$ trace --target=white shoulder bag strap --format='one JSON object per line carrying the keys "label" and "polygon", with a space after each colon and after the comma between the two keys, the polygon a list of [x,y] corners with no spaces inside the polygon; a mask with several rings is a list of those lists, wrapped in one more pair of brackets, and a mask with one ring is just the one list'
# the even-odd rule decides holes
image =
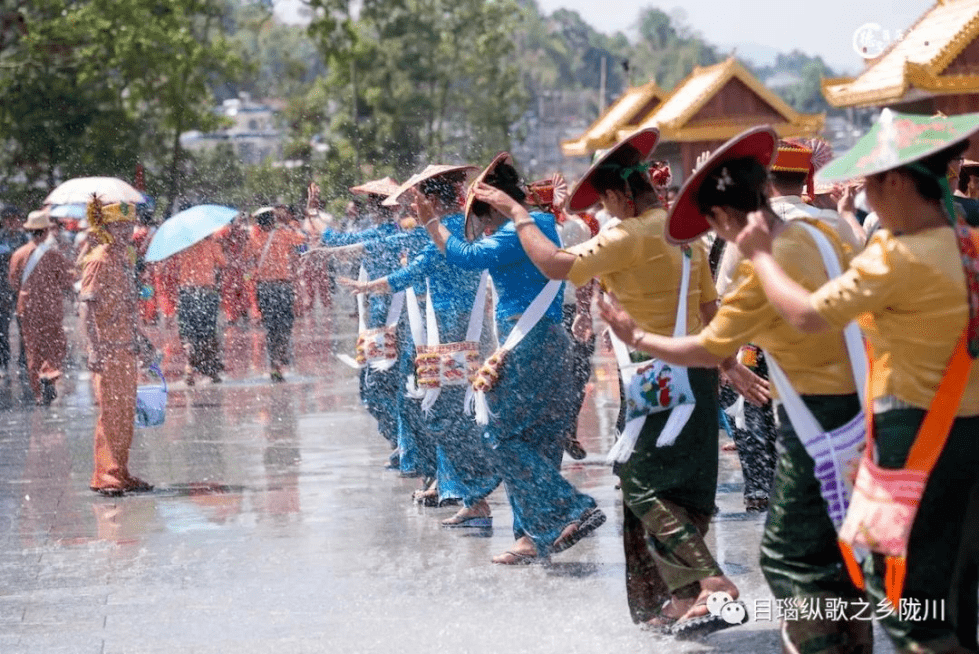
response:
{"label": "white shoulder bag strap", "polygon": [[261,269],[270,251],[273,241],[275,233],[279,229],[277,226],[270,230],[268,238],[265,243],[259,259],[256,266],[256,273]]}
{"label": "white shoulder bag strap", "polygon": [[[820,484],[820,491],[826,501],[829,517],[838,531],[842,524],[849,500],[851,482],[848,477],[847,466],[859,453],[865,439],[864,421],[862,412],[853,418],[850,423],[830,432],[823,429],[791,384],[773,356],[766,353],[771,378],[778,391],[793,428],[802,444],[815,462],[814,473]],[[858,395],[863,407],[867,373],[866,355],[859,329],[855,322],[850,322],[844,330],[844,338]],[[828,277],[832,279],[843,274],[836,254],[828,240],[817,228],[802,222],[819,249]]]}
{"label": "white shoulder bag strap", "polygon": [[[775,359],[766,352],[772,378],[775,383],[784,406],[797,433],[803,434],[802,426],[805,430],[814,429],[814,433],[820,433],[824,431],[806,407]],[[867,372],[866,352],[858,325],[854,322],[850,322],[843,331],[844,339],[857,392],[860,398],[861,406],[865,406],[865,399]],[[842,269],[836,253],[826,236],[816,227],[800,221],[816,244],[820,252],[829,279],[833,279],[842,275]]]}
{"label": "white shoulder bag strap", "polygon": [[44,255],[49,250],[51,246],[48,242],[44,242],[35,248],[27,262],[21,278],[21,287],[24,286],[39,262]]}
{"label": "white shoulder bag strap", "polygon": [[[645,415],[628,422],[619,438],[610,450],[606,458],[607,464],[623,463],[631,457],[645,421]],[[680,338],[687,335],[688,298],[690,281],[692,256],[687,256],[681,249],[682,267],[680,289],[673,338]],[[663,429],[657,439],[656,446],[663,447],[672,445],[692,415],[695,404],[683,404],[673,408]],[[623,380],[623,386],[627,388],[633,376],[634,369],[626,345],[610,330],[610,338]]]}
{"label": "white shoulder bag strap", "polygon": [[[478,343],[481,337],[485,308],[488,280],[488,271],[484,270],[481,275],[467,327],[466,341]],[[427,291],[427,300],[428,304],[426,310],[427,334],[427,346],[436,346],[440,344],[440,339],[437,320],[432,302],[430,284]],[[440,387],[425,390],[425,394],[421,407],[426,415],[430,412],[440,394]],[[466,393],[467,399],[472,391],[473,386],[469,385]]]}
{"label": "white shoulder bag strap", "polygon": [[[505,352],[512,351],[524,337],[541,319],[546,313],[561,287],[562,281],[558,280],[551,280],[546,283],[518,320],[500,349]],[[474,391],[472,395],[472,406],[467,404],[467,413],[474,412],[477,424],[488,425],[490,414],[484,391]]]}

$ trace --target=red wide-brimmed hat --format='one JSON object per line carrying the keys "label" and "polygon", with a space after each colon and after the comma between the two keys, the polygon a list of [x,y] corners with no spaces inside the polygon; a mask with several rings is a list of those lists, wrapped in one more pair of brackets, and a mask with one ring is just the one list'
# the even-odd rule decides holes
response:
{"label": "red wide-brimmed hat", "polygon": [[697,206],[696,197],[703,183],[718,166],[732,160],[748,157],[754,158],[767,169],[771,168],[775,158],[778,138],[774,129],[767,125],[750,129],[732,138],[712,153],[708,160],[692,174],[683,186],[675,200],[670,206],[666,226],[666,240],[675,245],[685,244],[698,238],[711,228]]}
{"label": "red wide-brimmed hat", "polygon": [[[569,195],[566,209],[573,214],[586,211],[600,201],[599,194],[592,183],[592,177],[598,169],[619,163],[626,165],[631,165],[649,160],[659,141],[659,130],[655,127],[649,127],[635,132],[618,143],[610,149],[595,162],[576,184]],[[626,146],[630,146],[640,154],[637,160],[621,161]]]}

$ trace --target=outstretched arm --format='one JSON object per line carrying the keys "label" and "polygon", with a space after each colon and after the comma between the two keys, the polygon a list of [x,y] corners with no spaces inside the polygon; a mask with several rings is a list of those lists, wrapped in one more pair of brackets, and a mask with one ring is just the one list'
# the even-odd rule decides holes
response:
{"label": "outstretched arm", "polygon": [[336,281],[353,293],[380,294],[390,294],[392,290],[388,282],[387,277],[384,277],[369,281],[360,281],[342,277],[338,277]]}
{"label": "outstretched arm", "polygon": [[[600,295],[598,304],[602,317],[618,337],[632,348],[645,352],[665,362],[686,367],[711,368],[716,367],[748,401],[760,406],[766,403],[770,398],[769,384],[731,357],[721,357],[706,349],[695,335],[675,338],[649,333],[641,329],[616,300],[614,296],[604,297]],[[716,303],[704,303],[714,305],[713,311],[707,310],[712,315],[716,310]],[[701,312],[705,313],[705,307],[701,304]]]}

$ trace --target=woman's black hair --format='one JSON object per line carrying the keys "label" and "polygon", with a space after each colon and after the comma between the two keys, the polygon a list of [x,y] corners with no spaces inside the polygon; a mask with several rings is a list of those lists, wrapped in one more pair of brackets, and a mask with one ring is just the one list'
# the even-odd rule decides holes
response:
{"label": "woman's black hair", "polygon": [[458,186],[465,178],[465,172],[454,172],[429,178],[422,181],[419,185],[419,191],[424,195],[428,197],[436,197],[444,206],[456,206],[459,202],[460,196]]}
{"label": "woman's black hair", "polygon": [[[483,182],[503,191],[512,198],[522,204],[527,197],[516,169],[508,163],[501,162],[488,174],[484,177]],[[477,216],[483,217],[490,213],[490,207],[487,203],[476,200],[472,206],[472,212]]]}
{"label": "woman's black hair", "polygon": [[917,192],[923,197],[929,200],[942,201],[944,193],[939,179],[947,176],[950,162],[962,155],[969,146],[968,139],[953,144],[936,153],[909,164],[895,169],[910,176],[914,182]]}
{"label": "woman's black hair", "polygon": [[767,190],[768,170],[753,157],[744,157],[730,160],[717,165],[709,172],[697,192],[695,199],[701,215],[709,215],[712,207],[730,207],[746,213],[760,209],[768,204]]}
{"label": "woman's black hair", "polygon": [[34,238],[39,238],[45,234],[46,229],[33,229],[31,230],[26,230],[29,237]]}
{"label": "woman's black hair", "polygon": [[637,172],[631,172],[626,179],[622,177],[622,169],[634,165],[639,162],[641,157],[639,151],[631,145],[624,145],[607,162],[595,169],[590,178],[591,184],[600,195],[612,190],[623,192],[630,197],[635,198],[644,194],[654,192],[648,176]]}
{"label": "woman's black hair", "polygon": [[275,221],[275,216],[273,211],[266,211],[261,213],[255,217],[256,223],[258,226],[264,229],[268,229],[272,227]]}

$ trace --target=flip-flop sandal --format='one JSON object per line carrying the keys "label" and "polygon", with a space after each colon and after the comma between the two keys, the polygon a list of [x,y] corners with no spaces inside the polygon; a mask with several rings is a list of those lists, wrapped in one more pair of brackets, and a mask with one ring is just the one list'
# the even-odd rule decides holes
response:
{"label": "flip-flop sandal", "polygon": [[441,522],[441,526],[445,528],[474,528],[485,529],[492,528],[493,524],[493,520],[491,516],[474,516],[461,519],[449,518]]}
{"label": "flip-flop sandal", "polygon": [[426,489],[427,490],[417,490],[412,493],[412,501],[426,507],[437,507],[439,504],[439,500],[437,491],[433,493]]}
{"label": "flip-flop sandal", "polygon": [[606,514],[596,507],[592,507],[585,512],[578,521],[576,530],[567,535],[558,539],[551,547],[551,554],[562,552],[568,549],[606,522]]}
{"label": "flip-flop sandal", "polygon": [[102,496],[116,498],[123,497],[125,493],[125,488],[107,487],[102,488],[96,487],[90,487],[91,490]]}
{"label": "flip-flop sandal", "polygon": [[670,635],[671,629],[677,622],[677,618],[665,615],[663,612],[669,602],[667,601],[647,620],[643,622],[639,625],[642,630],[664,635]]}
{"label": "flip-flop sandal", "polygon": [[[536,554],[531,555],[507,550],[504,554],[493,557],[492,561],[494,564],[515,566],[536,564],[546,561],[546,557],[542,557]],[[498,559],[508,556],[513,558],[506,561]]]}
{"label": "flip-flop sandal", "polygon": [[740,599],[726,604],[722,607],[720,615],[709,614],[677,622],[670,628],[670,634],[677,639],[692,639],[701,638],[717,631],[747,623],[748,613],[746,605]]}

